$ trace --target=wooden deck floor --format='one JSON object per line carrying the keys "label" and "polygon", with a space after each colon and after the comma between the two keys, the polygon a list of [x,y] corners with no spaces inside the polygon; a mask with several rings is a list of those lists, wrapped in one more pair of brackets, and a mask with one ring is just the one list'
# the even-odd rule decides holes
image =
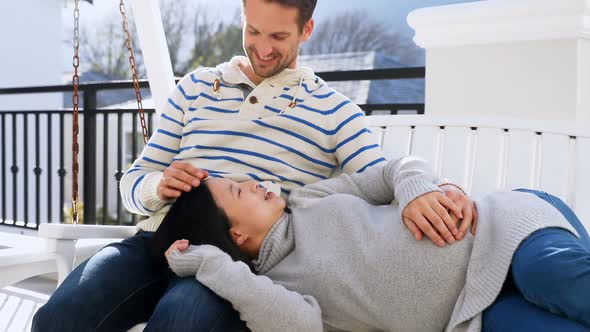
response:
{"label": "wooden deck floor", "polygon": [[4,288],[0,289],[0,332],[26,332],[30,331],[32,318],[34,314],[48,299],[51,293],[55,290],[56,282],[45,278],[38,277],[34,277]]}

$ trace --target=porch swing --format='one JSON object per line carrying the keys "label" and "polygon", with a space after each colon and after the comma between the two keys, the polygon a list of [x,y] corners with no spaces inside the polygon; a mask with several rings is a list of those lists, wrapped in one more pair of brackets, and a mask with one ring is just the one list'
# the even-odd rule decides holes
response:
{"label": "porch swing", "polygon": [[[72,145],[72,217],[71,224],[40,224],[39,229],[39,236],[49,240],[49,248],[53,243],[53,248],[57,254],[56,259],[58,278],[58,286],[62,283],[66,276],[73,270],[76,257],[76,243],[78,239],[89,238],[118,238],[122,239],[133,236],[137,231],[135,226],[79,225],[78,198],[78,177],[79,167],[78,160],[79,146],[78,142],[79,128],[78,116],[79,112],[79,88],[80,80],[78,70],[80,64],[79,49],[79,0],[74,0],[74,47],[73,64],[74,72],[72,80],[73,90],[72,102],[73,106]],[[148,143],[149,135],[145,117],[132,42],[129,30],[125,4],[124,0],[120,0],[119,8],[122,18],[122,25],[125,36],[125,45],[127,49],[132,76],[133,86],[137,103],[137,109],[140,120],[144,145]],[[137,325],[128,331],[137,332],[142,331],[146,323]],[[96,247],[93,251],[100,249]]]}
{"label": "porch swing", "polygon": [[[76,255],[76,244],[78,239],[123,239],[133,236],[137,231],[136,226],[84,225],[78,224],[78,154],[79,150],[78,139],[78,115],[79,97],[78,93],[79,79],[78,71],[79,63],[79,0],[74,0],[74,53],[73,60],[74,74],[72,80],[74,92],[72,99],[73,106],[72,147],[72,224],[55,224],[43,223],[39,225],[38,236],[46,240],[46,250],[42,255],[36,254],[20,254],[8,259],[13,262],[23,262],[31,264],[20,264],[19,268],[12,268],[14,277],[6,279],[3,284],[10,284],[29,277],[49,272],[58,272],[58,286],[73,269]],[[174,79],[157,0],[132,1],[138,34],[143,41],[144,59],[150,83],[150,88],[156,109],[164,104],[167,95],[174,86]],[[126,10],[124,0],[120,0],[119,8],[123,21],[123,28],[126,38],[125,44],[128,50],[133,82],[143,135],[144,144],[147,144],[149,136],[145,119],[131,39],[127,24]],[[100,248],[101,244],[86,247],[78,252],[78,256],[90,256]],[[39,257],[43,257],[44,261],[39,263]],[[0,263],[0,270],[4,269]]]}
{"label": "porch swing", "polygon": [[[133,236],[137,231],[135,226],[79,225],[78,196],[78,173],[79,169],[78,160],[79,146],[78,141],[79,127],[78,123],[79,103],[79,79],[78,70],[80,62],[79,53],[79,0],[74,0],[74,49],[73,62],[74,72],[72,80],[73,88],[73,94],[72,101],[73,105],[72,148],[72,224],[52,224],[44,223],[39,225],[39,236],[47,240],[48,251],[55,253],[55,257],[58,276],[58,285],[62,283],[66,276],[73,270],[76,253],[76,243],[78,239],[122,239]],[[122,18],[122,25],[126,38],[125,43],[128,53],[137,105],[142,130],[144,145],[148,142],[149,136],[145,118],[132,43],[129,31],[125,4],[124,0],[120,0],[119,8]],[[150,21],[151,17],[144,15],[151,12],[159,18],[159,11],[154,12],[154,5],[157,6],[157,1],[138,1],[134,9],[143,13],[142,21]],[[99,249],[100,245],[86,250],[86,255],[91,254]],[[169,93],[162,90],[162,85],[160,83],[160,96]],[[170,69],[170,81],[175,84]],[[157,26],[158,21],[153,19],[151,23]],[[153,53],[146,57],[153,61]],[[163,36],[163,29],[160,22],[159,27]],[[152,93],[156,102],[156,91]],[[150,89],[154,90],[150,83]]]}

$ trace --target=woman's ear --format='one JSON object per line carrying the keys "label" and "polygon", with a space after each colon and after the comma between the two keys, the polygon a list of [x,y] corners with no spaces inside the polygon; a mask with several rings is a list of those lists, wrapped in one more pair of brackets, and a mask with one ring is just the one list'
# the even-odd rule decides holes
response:
{"label": "woman's ear", "polygon": [[234,227],[230,228],[230,234],[232,239],[236,245],[241,246],[245,243],[248,238],[248,235],[244,233],[243,233]]}

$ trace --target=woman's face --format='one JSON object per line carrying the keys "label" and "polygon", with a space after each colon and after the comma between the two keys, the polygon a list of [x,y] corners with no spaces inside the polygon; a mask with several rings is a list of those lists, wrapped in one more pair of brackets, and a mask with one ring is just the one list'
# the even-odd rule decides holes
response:
{"label": "woman's face", "polygon": [[233,240],[240,246],[249,240],[249,246],[259,247],[270,229],[274,224],[283,214],[286,204],[284,199],[259,186],[258,182],[254,181],[248,181],[239,183],[229,179],[219,178],[212,178],[207,180],[207,185],[219,207],[223,209],[229,219],[231,226],[230,230]]}

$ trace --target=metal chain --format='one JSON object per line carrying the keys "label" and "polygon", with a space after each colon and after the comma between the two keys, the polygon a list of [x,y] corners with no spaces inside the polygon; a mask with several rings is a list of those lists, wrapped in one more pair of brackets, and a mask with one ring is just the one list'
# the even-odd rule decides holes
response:
{"label": "metal chain", "polygon": [[73,211],[72,216],[72,224],[78,224],[78,173],[79,169],[78,158],[79,146],[78,141],[79,125],[78,121],[79,105],[79,95],[78,91],[80,80],[78,73],[79,61],[79,0],[75,0],[74,19],[74,52],[73,61],[74,73],[72,81],[73,85],[73,95],[72,99],[73,105],[73,121],[72,166],[73,177],[72,186],[72,207]]}
{"label": "metal chain", "polygon": [[[74,0],[75,5],[74,12],[74,37],[73,41],[74,47],[73,65],[74,69],[74,73],[72,81],[73,85],[73,95],[72,99],[73,107],[73,111],[72,166],[73,177],[72,186],[72,223],[77,225],[79,220],[78,209],[78,180],[79,166],[78,161],[79,145],[78,141],[79,127],[78,115],[79,113],[79,89],[80,79],[78,71],[80,61],[79,56],[79,0]],[[123,18],[123,28],[126,35],[126,46],[129,53],[129,57],[133,78],[133,83],[136,96],[144,140],[144,144],[147,144],[149,136],[147,129],[142,101],[141,93],[139,87],[139,81],[136,68],[135,59],[132,48],[130,33],[129,33],[125,8],[124,0],[121,0],[119,8]]]}
{"label": "metal chain", "polygon": [[139,87],[139,81],[136,66],[135,59],[132,47],[131,39],[128,27],[124,0],[120,0],[120,4],[119,6],[120,12],[123,18],[123,28],[126,35],[126,46],[128,50],[129,56],[129,60],[131,68],[133,79],[133,84],[136,96],[140,120],[142,128],[143,136],[144,140],[144,144],[147,145],[149,136],[145,119],[144,111],[142,103],[142,98],[141,93]]}

